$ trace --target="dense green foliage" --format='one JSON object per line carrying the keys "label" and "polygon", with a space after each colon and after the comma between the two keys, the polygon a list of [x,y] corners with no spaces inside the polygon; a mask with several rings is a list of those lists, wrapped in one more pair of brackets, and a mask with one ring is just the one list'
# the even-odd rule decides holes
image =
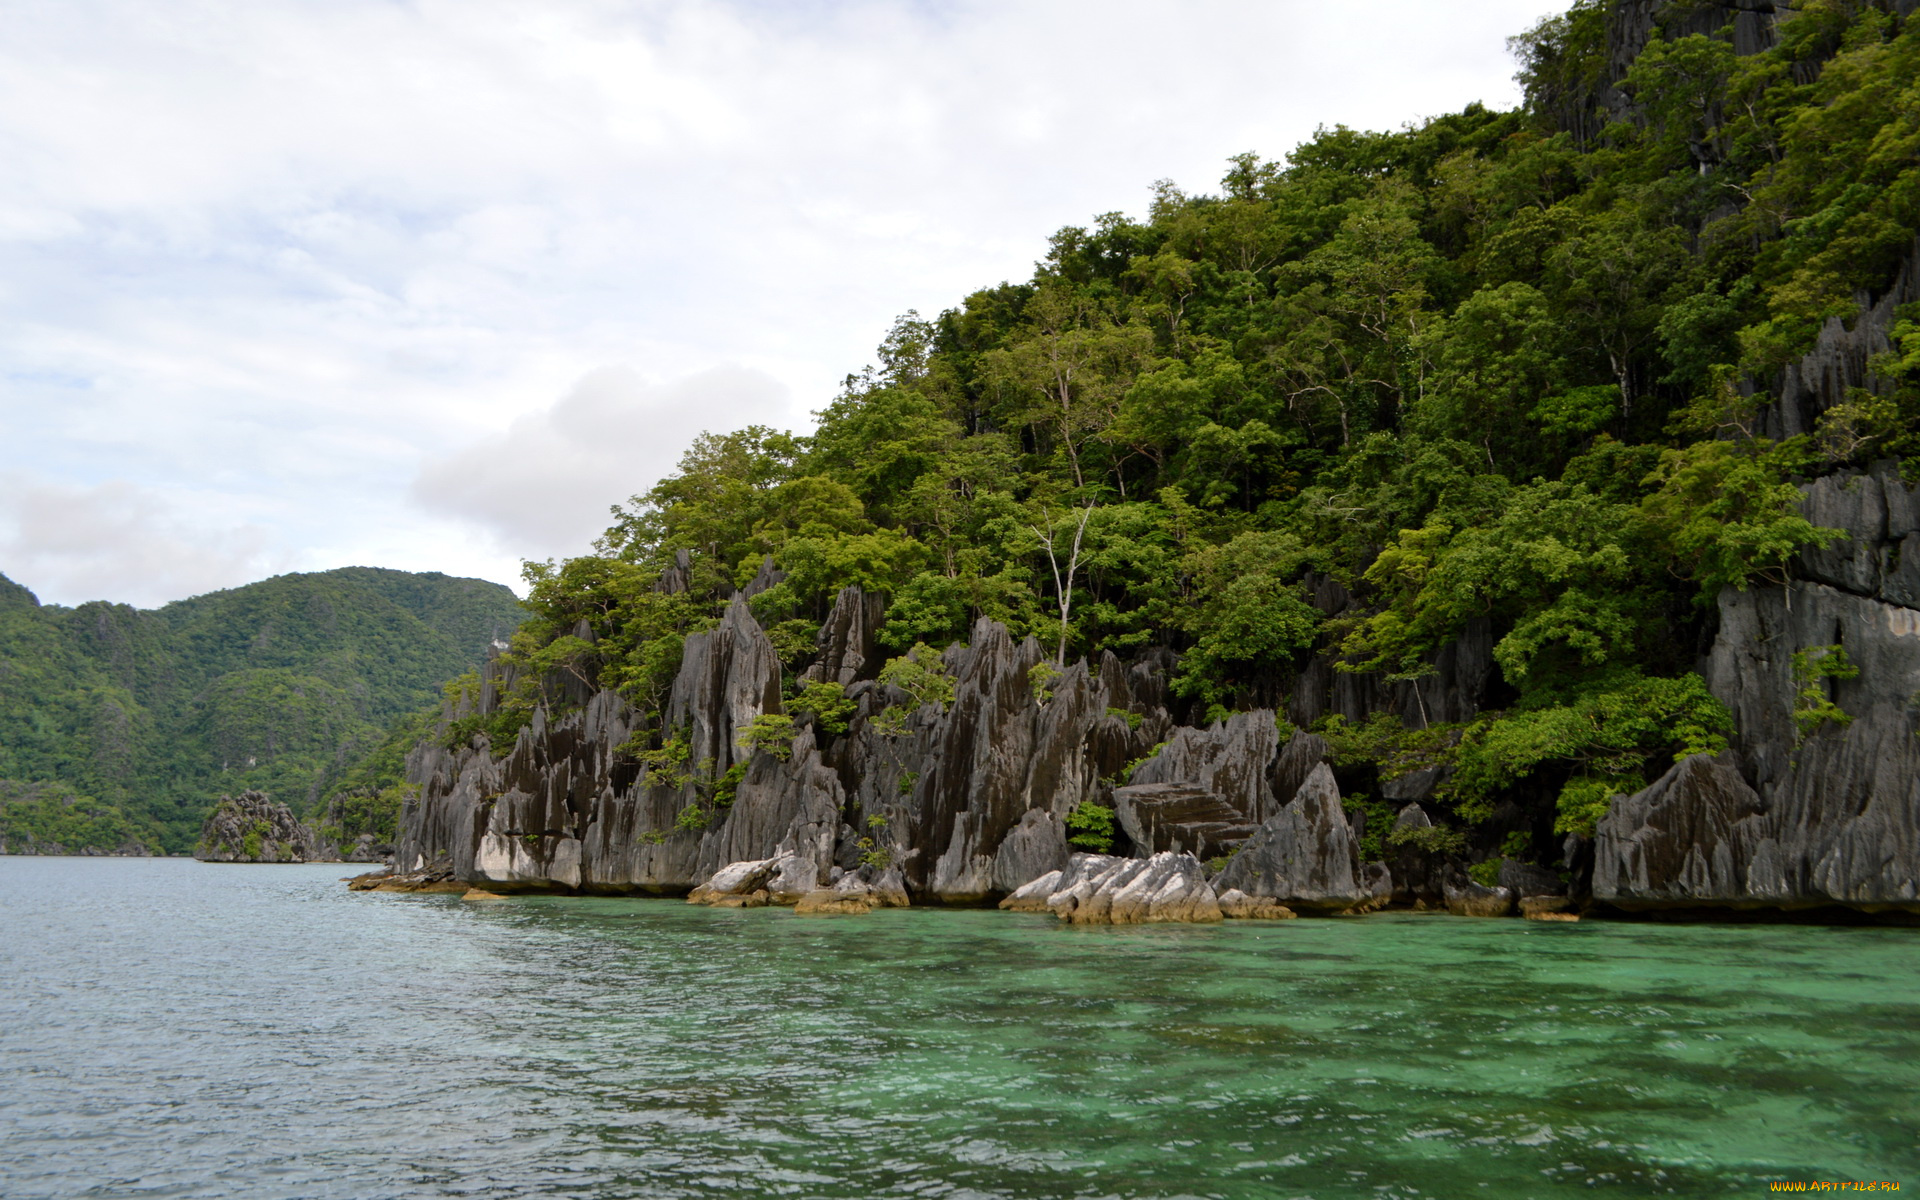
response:
{"label": "dense green foliage", "polygon": [[[1920,28],[1871,5],[1815,0],[1786,22],[1777,48],[1742,59],[1722,36],[1656,37],[1621,80],[1608,80],[1605,10],[1587,0],[1514,40],[1529,103],[1505,114],[1476,106],[1390,134],[1327,129],[1281,164],[1238,156],[1213,197],[1158,185],[1145,221],[1114,214],[1058,233],[1032,279],[981,291],[930,321],[908,313],[805,437],[759,428],[699,438],[675,474],[621,510],[593,556],[528,567],[534,617],[515,640],[519,712],[553,699],[553,679],[601,680],[658,710],[684,635],[712,623],[722,598],[772,558],[789,576],[753,604],[790,666],[800,666],[836,589],[851,582],[886,594],[892,681],[926,686],[934,652],[986,615],[1072,655],[1166,643],[1184,654],[1175,687],[1197,717],[1279,700],[1306,654],[1335,652],[1344,668],[1415,680],[1470,621],[1491,622],[1505,706],[1463,728],[1330,730],[1346,759],[1385,774],[1452,761],[1455,819],[1482,821],[1502,797],[1552,799],[1558,830],[1588,830],[1614,790],[1637,786],[1677,755],[1723,746],[1730,722],[1689,667],[1719,589],[1778,578],[1792,552],[1828,537],[1795,512],[1796,479],[1885,455],[1920,455],[1920,314],[1909,314],[1881,371],[1896,388],[1831,410],[1817,435],[1774,444],[1754,432],[1768,389],[1828,318],[1853,315],[1859,291],[1884,288],[1913,243],[1920,198]],[[1311,602],[1310,581],[1337,580],[1362,606],[1334,621]],[[1621,116],[1604,103],[1610,83],[1631,100]]]}
{"label": "dense green foliage", "polygon": [[158,852],[164,844],[163,831],[153,821],[86,797],[77,796],[57,785],[26,785],[0,779],[0,853],[77,853],[87,850],[107,852]]}
{"label": "dense green foliage", "polygon": [[[401,757],[425,730],[417,717],[382,736],[389,724],[436,701],[440,681],[477,663],[491,638],[509,635],[523,614],[508,590],[482,581],[350,567],[325,573],[285,576],[144,611],[100,602],[69,608],[38,605],[28,591],[0,577],[0,780],[57,784],[89,797],[171,851],[189,847],[216,795],[258,787],[302,813],[319,814],[319,800],[335,783],[356,794],[330,821],[335,828],[391,834]],[[95,840],[76,844],[112,848],[121,826],[106,821]]]}
{"label": "dense green foliage", "polygon": [[1112,850],[1115,839],[1115,814],[1111,808],[1092,802],[1085,802],[1076,806],[1066,819],[1065,825],[1070,834],[1069,843],[1078,849],[1093,853],[1107,853]]}
{"label": "dense green foliage", "polygon": [[[1387,134],[1325,129],[1282,163],[1237,156],[1213,196],[1157,185],[1144,220],[1113,213],[1059,232],[1031,278],[979,291],[929,321],[909,312],[803,437],[759,427],[698,438],[675,474],[622,508],[592,556],[528,565],[531,619],[514,640],[503,704],[454,736],[496,734],[587,685],[609,685],[659,713],[683,643],[771,558],[787,577],[752,602],[789,669],[802,667],[837,588],[853,583],[889,597],[881,640],[899,655],[883,676],[921,703],[941,702],[938,651],[990,616],[1063,657],[1165,645],[1183,655],[1173,686],[1190,720],[1282,701],[1310,655],[1403,682],[1431,674],[1436,653],[1481,621],[1494,637],[1495,708],[1464,727],[1329,726],[1347,770],[1386,776],[1421,765],[1456,765],[1435,845],[1517,803],[1540,832],[1589,829],[1615,789],[1638,786],[1680,755],[1723,746],[1729,718],[1691,669],[1721,589],[1779,579],[1795,550],[1830,537],[1798,515],[1796,481],[1884,456],[1920,461],[1920,313],[1906,313],[1878,373],[1892,388],[1832,407],[1814,435],[1770,442],[1755,416],[1827,319],[1851,317],[1912,249],[1920,203],[1920,27],[1872,3],[1810,0],[1783,22],[1773,50],[1737,57],[1728,32],[1655,37],[1621,78],[1609,78],[1608,11],[1582,0],[1514,40],[1528,103],[1509,113],[1476,106]],[[1822,671],[1807,677],[1807,722],[1831,719],[1817,701]],[[1323,603],[1333,583],[1356,599],[1344,612]],[[638,753],[672,755],[670,729]],[[896,705],[882,727],[899,733],[909,713]]]}
{"label": "dense green foliage", "polygon": [[404,782],[405,758],[415,746],[434,735],[443,720],[442,706],[435,704],[394,719],[379,742],[337,777],[331,776],[323,809],[312,820],[319,835],[346,847],[363,834],[372,834],[378,843],[389,843],[397,836],[400,813],[409,794],[418,789]]}

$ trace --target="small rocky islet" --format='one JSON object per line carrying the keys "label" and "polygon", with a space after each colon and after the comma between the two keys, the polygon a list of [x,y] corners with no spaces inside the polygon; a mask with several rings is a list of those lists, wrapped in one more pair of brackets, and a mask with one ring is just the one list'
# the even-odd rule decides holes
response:
{"label": "small rocky islet", "polygon": [[257,790],[247,790],[236,796],[222,796],[204,824],[192,856],[201,861],[225,863],[295,863],[318,862],[376,863],[384,861],[392,847],[380,844],[373,834],[362,834],[343,845],[328,838],[311,824],[301,821],[288,806]]}

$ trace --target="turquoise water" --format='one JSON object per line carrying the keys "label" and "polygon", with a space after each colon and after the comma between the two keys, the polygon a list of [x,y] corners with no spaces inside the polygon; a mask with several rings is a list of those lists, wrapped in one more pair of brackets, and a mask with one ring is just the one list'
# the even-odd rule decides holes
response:
{"label": "turquoise water", "polygon": [[452,897],[347,893],[341,866],[213,866],[184,861],[0,859],[0,1196],[25,1197],[1338,1197],[1751,1196],[1773,1179],[1920,1180],[1920,929],[1552,924],[1415,916],[1194,927],[1088,928],[993,911],[884,911],[865,918],[796,917],[783,910],[709,910],[667,901],[527,898],[473,905]]}

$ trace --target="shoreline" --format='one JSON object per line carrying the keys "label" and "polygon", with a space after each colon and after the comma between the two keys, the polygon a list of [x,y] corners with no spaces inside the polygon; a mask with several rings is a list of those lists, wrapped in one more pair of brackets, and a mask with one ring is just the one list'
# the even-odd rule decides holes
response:
{"label": "shoreline", "polygon": [[[1556,920],[1529,918],[1517,912],[1493,916],[1456,912],[1443,906],[1392,904],[1361,910],[1327,911],[1304,908],[1288,916],[1315,921],[1351,921],[1377,916],[1431,916],[1493,921],[1527,921],[1536,924],[1709,925],[1824,927],[1839,928],[1920,928],[1920,909],[1884,908],[1874,911],[1840,905],[1655,908],[1629,909],[1597,902]],[[486,880],[422,879],[379,872],[344,878],[350,890],[406,895],[448,895],[475,901],[541,898],[675,902],[695,907],[798,909],[796,901],[717,905],[690,898],[695,890],[592,888],[567,888]],[[929,911],[1006,911],[1045,915],[1045,910],[1009,908],[1001,898],[971,902],[932,901],[883,906]],[[1126,921],[1117,924],[1179,924],[1274,923],[1276,919],[1229,917],[1219,921],[1164,920]],[[867,915],[839,910],[815,910],[798,915]],[[1112,922],[1064,921],[1060,924],[1116,924]]]}

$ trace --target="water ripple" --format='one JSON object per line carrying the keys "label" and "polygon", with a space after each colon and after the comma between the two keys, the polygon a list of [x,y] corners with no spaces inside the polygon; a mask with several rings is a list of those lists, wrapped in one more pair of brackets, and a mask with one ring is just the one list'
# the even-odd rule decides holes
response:
{"label": "water ripple", "polygon": [[1521,1197],[1581,1194],[1753,1195],[1769,1180],[1920,1178],[1920,935],[1911,930],[1473,921],[1434,916],[1098,930],[996,912],[915,910],[839,920],[638,900],[526,898],[475,907],[446,897],[346,893],[337,867],[207,866],[190,862],[0,859],[0,1194],[10,1198],[711,1197]]}

